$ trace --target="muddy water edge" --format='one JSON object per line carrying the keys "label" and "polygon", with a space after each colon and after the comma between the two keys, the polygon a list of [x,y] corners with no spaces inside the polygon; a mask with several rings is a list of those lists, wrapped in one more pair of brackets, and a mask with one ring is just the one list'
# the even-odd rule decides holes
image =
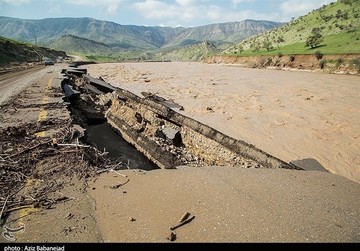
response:
{"label": "muddy water edge", "polygon": [[109,153],[107,156],[115,161],[123,162],[122,169],[139,169],[148,171],[156,169],[160,169],[148,159],[133,146],[124,140],[124,138],[115,131],[114,132],[113,128],[106,122],[99,124],[89,125],[86,127],[85,138],[86,143],[88,143],[94,146],[98,149]]}

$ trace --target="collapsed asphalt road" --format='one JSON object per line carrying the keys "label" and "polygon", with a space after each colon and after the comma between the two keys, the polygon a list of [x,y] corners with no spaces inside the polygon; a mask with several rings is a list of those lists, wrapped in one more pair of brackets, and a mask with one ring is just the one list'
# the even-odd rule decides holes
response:
{"label": "collapsed asphalt road", "polygon": [[103,153],[86,146],[77,140],[81,130],[73,125],[60,84],[62,77],[59,66],[50,66],[43,73],[31,78],[25,83],[21,93],[1,104],[0,125],[2,139],[0,152],[1,178],[0,204],[1,212],[1,242],[169,242],[169,227],[175,224],[186,210],[196,217],[188,224],[176,230],[176,241],[185,242],[359,242],[360,206],[357,196],[360,192],[359,184],[336,175],[323,172],[280,169],[243,169],[223,167],[186,167],[175,170],[158,169],[150,172],[140,172],[136,170],[117,171],[110,163],[99,162]]}
{"label": "collapsed asphalt road", "polygon": [[[100,237],[92,217],[93,204],[84,191],[86,187],[86,180],[89,176],[96,175],[97,169],[108,163],[95,148],[82,145],[78,139],[82,131],[78,126],[74,125],[67,107],[60,84],[63,79],[61,72],[61,65],[56,65],[24,72],[3,76],[0,84],[1,92],[0,135],[1,139],[0,152],[1,185],[0,194],[1,215],[0,216],[2,229],[1,240],[7,242],[40,242],[45,240],[58,242],[75,241],[99,241]],[[70,215],[67,223],[63,221],[63,216]],[[42,217],[44,210],[48,212],[46,217]],[[52,220],[52,224],[48,224],[49,216]],[[71,213],[65,212],[71,207]],[[77,222],[68,226],[70,222]],[[95,169],[94,165],[99,165]]]}

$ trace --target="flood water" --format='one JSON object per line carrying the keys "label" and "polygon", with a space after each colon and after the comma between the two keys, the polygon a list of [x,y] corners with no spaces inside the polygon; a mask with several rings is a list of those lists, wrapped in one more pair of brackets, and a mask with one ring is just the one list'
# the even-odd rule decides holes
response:
{"label": "flood water", "polygon": [[[86,133],[88,143],[94,145],[98,149],[102,151],[105,149],[106,152],[108,152],[108,157],[109,157],[115,160],[121,159],[122,163],[129,163],[129,169],[140,169],[150,171],[148,170],[160,169],[157,166],[141,153],[137,151],[135,147],[124,140],[123,137],[114,131],[108,123],[104,123],[97,125],[92,125],[88,126]],[[127,169],[126,164],[123,169]]]}

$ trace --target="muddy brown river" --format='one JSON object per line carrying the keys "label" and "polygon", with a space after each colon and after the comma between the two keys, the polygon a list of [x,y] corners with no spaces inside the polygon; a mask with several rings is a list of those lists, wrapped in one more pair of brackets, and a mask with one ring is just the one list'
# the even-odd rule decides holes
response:
{"label": "muddy brown river", "polygon": [[92,77],[102,77],[110,83],[138,94],[142,92],[151,92],[182,105],[184,109],[183,113],[232,137],[250,143],[274,156],[288,162],[297,160],[314,159],[329,172],[338,174],[354,181],[360,182],[360,139],[360,93],[359,76],[328,74],[318,72],[244,68],[234,65],[209,64],[189,62],[161,62],[157,63],[144,63],[102,64],[85,66]]}

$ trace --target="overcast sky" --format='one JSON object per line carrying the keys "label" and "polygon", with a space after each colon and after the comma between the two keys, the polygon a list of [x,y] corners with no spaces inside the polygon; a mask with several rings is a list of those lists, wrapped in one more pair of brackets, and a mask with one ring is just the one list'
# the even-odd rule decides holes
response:
{"label": "overcast sky", "polygon": [[168,26],[175,27],[180,26],[187,27],[204,25],[214,23],[218,23],[240,21],[247,19],[264,20],[285,22],[289,21],[292,17],[296,18],[306,14],[311,11],[336,0],[217,0],[144,0],[140,1],[122,0],[0,0],[0,16],[14,17],[28,19],[40,19],[52,17],[90,17],[101,20],[112,21],[121,24],[128,24],[152,26]]}

